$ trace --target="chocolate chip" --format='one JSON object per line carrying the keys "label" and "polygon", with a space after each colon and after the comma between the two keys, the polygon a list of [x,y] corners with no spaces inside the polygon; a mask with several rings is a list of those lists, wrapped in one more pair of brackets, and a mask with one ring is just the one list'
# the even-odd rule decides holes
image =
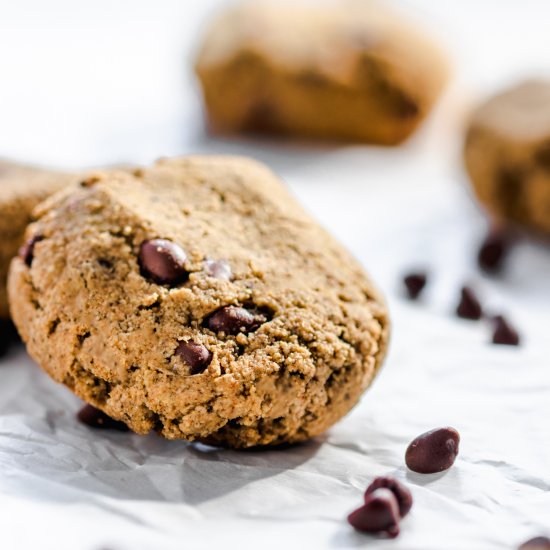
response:
{"label": "chocolate chip", "polygon": [[101,177],[99,176],[91,176],[86,179],[80,182],[80,186],[85,188],[94,186],[97,183],[101,181]]}
{"label": "chocolate chip", "polygon": [[496,176],[497,189],[495,191],[494,197],[499,201],[501,210],[505,213],[505,217],[518,222],[524,222],[528,220],[527,214],[528,210],[526,203],[525,184],[526,171],[525,168],[513,167],[508,167],[504,166]]}
{"label": "chocolate chip", "polygon": [[412,118],[417,117],[420,113],[420,109],[418,103],[404,93],[400,91],[395,90],[394,99],[394,107],[396,115],[400,118]]}
{"label": "chocolate chip", "polygon": [[383,487],[374,491],[365,498],[365,502],[363,506],[351,513],[348,517],[348,522],[357,530],[369,533],[383,533],[392,538],[396,537],[399,533],[399,509],[397,500],[392,491]]}
{"label": "chocolate chip", "polygon": [[424,288],[427,282],[427,274],[423,272],[414,272],[407,275],[403,278],[403,281],[407,291],[408,297],[413,300],[417,299]]}
{"label": "chocolate chip", "polygon": [[189,275],[184,266],[186,259],[186,255],[184,251],[180,246],[173,242],[165,239],[153,239],[155,240],[144,241],[140,247],[139,262],[141,269],[143,275],[151,279],[158,284],[166,284],[174,286],[186,280]]}
{"label": "chocolate chip", "polygon": [[42,235],[35,235],[32,237],[23,244],[19,250],[19,256],[25,263],[29,267],[31,266],[34,256],[35,244],[45,239]]}
{"label": "chocolate chip", "polygon": [[400,515],[402,518],[406,516],[412,507],[413,501],[411,492],[401,483],[393,477],[381,477],[374,478],[374,480],[368,487],[365,493],[365,500],[375,491],[382,488],[389,489],[394,495],[398,503]]}
{"label": "chocolate chip", "polygon": [[474,320],[480,320],[483,314],[482,308],[478,299],[474,292],[470,287],[464,286],[461,290],[461,298],[456,310],[457,316],[465,319]]}
{"label": "chocolate chip", "polygon": [[450,468],[453,464],[458,454],[460,437],[458,433],[454,428],[448,427],[443,427],[423,433],[412,441],[406,450],[405,459],[408,468],[414,472],[426,474],[441,472]]}
{"label": "chocolate chip", "polygon": [[535,161],[538,165],[547,170],[550,170],[550,142],[546,142],[535,154]]}
{"label": "chocolate chip", "polygon": [[13,346],[21,341],[18,333],[15,327],[11,320],[0,320],[0,357],[5,356]]}
{"label": "chocolate chip", "polygon": [[492,340],[493,344],[518,346],[520,342],[520,338],[518,333],[501,314],[493,318],[494,327]]}
{"label": "chocolate chip", "polygon": [[504,264],[512,243],[512,239],[509,232],[502,230],[491,230],[481,245],[478,254],[478,264],[483,271],[491,274],[495,274],[503,270]]}
{"label": "chocolate chip", "polygon": [[224,260],[206,260],[204,263],[205,271],[211,276],[217,279],[225,280],[230,281],[232,278],[232,272],[230,264]]}
{"label": "chocolate chip", "polygon": [[204,345],[191,341],[186,342],[180,342],[175,352],[190,369],[192,375],[202,373],[209,365],[212,359],[212,354]]}
{"label": "chocolate chip", "polygon": [[215,332],[222,332],[226,334],[234,335],[240,332],[252,332],[258,329],[260,325],[264,323],[268,320],[266,315],[254,309],[251,310],[236,306],[225,306],[209,316],[206,323],[208,328]]}
{"label": "chocolate chip", "polygon": [[260,102],[251,106],[243,122],[243,131],[249,133],[256,134],[276,132],[278,128],[277,114],[272,104]]}
{"label": "chocolate chip", "polygon": [[520,546],[519,546],[518,550],[550,550],[550,538],[543,536],[539,536],[531,539],[525,542]]}
{"label": "chocolate chip", "polygon": [[99,258],[97,261],[100,266],[108,271],[112,271],[113,269],[113,265],[111,261],[107,259],[103,258]]}
{"label": "chocolate chip", "polygon": [[97,429],[117,430],[125,432],[130,430],[125,423],[113,419],[100,410],[90,405],[86,405],[78,412],[77,417],[80,422],[92,428]]}

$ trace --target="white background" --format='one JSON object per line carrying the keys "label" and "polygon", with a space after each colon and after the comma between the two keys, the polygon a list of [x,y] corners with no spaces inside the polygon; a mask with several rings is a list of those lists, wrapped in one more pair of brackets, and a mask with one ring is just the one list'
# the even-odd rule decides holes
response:
{"label": "white background", "polygon": [[[516,248],[505,276],[494,281],[480,275],[474,266],[475,249],[485,229],[485,221],[471,200],[459,156],[464,116],[478,98],[524,75],[550,74],[550,5],[544,0],[464,0],[456,3],[421,0],[395,2],[438,33],[453,58],[455,78],[431,120],[415,138],[399,149],[295,145],[209,138],[204,132],[198,89],[192,73],[193,58],[204,22],[223,2],[174,0],[16,1],[0,0],[0,156],[65,168],[75,168],[120,162],[148,163],[161,156],[200,152],[248,154],[265,162],[281,175],[310,211],[360,258],[388,296],[394,327],[391,351],[381,376],[354,412],[318,441],[283,452],[244,453],[214,451],[148,436],[89,431],[74,421],[79,401],[47,378],[23,353],[0,364],[0,537],[4,549],[101,550],[236,548],[306,548],[493,549],[512,548],[531,535],[550,534],[550,377],[549,350],[550,257],[546,248],[529,242]],[[393,474],[410,485],[416,502],[396,541],[380,541],[352,532],[344,516],[360,503],[363,490],[375,475]],[[462,434],[461,453],[454,467],[442,476],[418,476],[406,471],[402,457],[408,442],[420,432],[448,423]],[[522,348],[491,347],[489,326],[455,319],[452,313],[461,283],[473,283],[490,312],[507,312],[523,335]],[[402,298],[398,277],[417,264],[430,268],[431,280],[423,303],[412,305]]]}

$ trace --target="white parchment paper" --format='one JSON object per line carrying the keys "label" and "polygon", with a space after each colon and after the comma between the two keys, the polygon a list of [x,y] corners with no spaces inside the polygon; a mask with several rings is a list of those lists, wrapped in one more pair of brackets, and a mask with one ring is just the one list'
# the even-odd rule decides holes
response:
{"label": "white parchment paper", "polygon": [[[0,112],[3,122],[0,153],[61,166],[78,166],[120,161],[148,162],[159,156],[195,152],[250,154],[276,169],[308,209],[349,247],[381,286],[388,299],[394,328],[390,353],[382,373],[356,409],[322,438],[285,451],[235,452],[129,434],[91,430],[74,420],[82,402],[51,380],[20,350],[0,362],[0,542],[4,549],[100,550],[250,548],[389,548],[415,550],[511,549],[530,536],[550,533],[550,311],[550,250],[529,242],[514,249],[506,275],[494,281],[479,274],[475,266],[476,247],[485,230],[485,221],[469,198],[458,157],[461,118],[465,110],[464,79],[485,91],[523,71],[542,49],[548,12],[543,2],[498,2],[501,28],[488,41],[483,21],[490,21],[497,4],[488,0],[458,3],[408,2],[407,8],[443,24],[458,60],[458,78],[426,129],[405,147],[391,150],[365,147],[309,147],[208,139],[203,133],[199,105],[189,69],[182,85],[177,76],[189,62],[201,23],[221,2],[95,2],[93,6],[59,0],[47,4],[30,0],[2,5],[0,36],[7,48],[0,48]],[[387,542],[353,532],[344,517],[360,504],[364,489],[375,476],[393,474],[411,488],[415,502],[398,539]],[[440,475],[421,476],[406,471],[403,456],[408,442],[422,431],[443,425],[454,425],[462,436],[460,455],[452,470]],[[453,314],[461,284],[472,283],[489,311],[507,313],[522,335],[522,347],[490,346],[490,326],[456,319]],[[400,275],[414,266],[430,269],[430,281],[421,303],[410,303],[401,296]],[[519,24],[524,40],[511,44],[509,38]]]}

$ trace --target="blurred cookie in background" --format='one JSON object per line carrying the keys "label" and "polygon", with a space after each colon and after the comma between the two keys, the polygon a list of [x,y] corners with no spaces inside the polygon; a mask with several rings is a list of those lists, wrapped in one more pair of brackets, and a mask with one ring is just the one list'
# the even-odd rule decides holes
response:
{"label": "blurred cookie in background", "polygon": [[464,148],[465,164],[477,197],[497,224],[518,224],[540,233],[550,233],[550,81],[533,80],[520,83],[492,97],[479,106],[473,115],[467,131]]}
{"label": "blurred cookie in background", "polygon": [[210,129],[215,133],[260,133],[299,137],[396,145],[409,137],[429,113],[440,94],[448,77],[448,65],[444,55],[422,30],[379,3],[368,0],[312,3],[269,0],[265,2],[246,2],[220,15],[207,30],[196,64],[196,71],[201,82]]}
{"label": "blurred cookie in background", "polygon": [[42,169],[0,160],[0,319],[9,319],[9,311],[6,287],[8,271],[11,259],[16,255],[23,242],[24,232],[31,220],[32,212],[35,206],[50,195],[74,180],[74,176],[56,171]]}

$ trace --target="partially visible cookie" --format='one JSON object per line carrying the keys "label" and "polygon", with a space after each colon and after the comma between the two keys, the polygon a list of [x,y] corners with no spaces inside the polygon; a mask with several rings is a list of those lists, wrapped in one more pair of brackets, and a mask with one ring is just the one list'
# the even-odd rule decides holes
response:
{"label": "partially visible cookie", "polygon": [[328,234],[309,217],[268,169],[248,159],[225,157],[193,157],[163,161],[133,174],[114,172],[99,174],[41,205],[38,219],[26,232],[33,252],[13,260],[9,283],[12,315],[29,351],[45,371],[87,401],[140,434],[155,429],[167,438],[197,440],[239,447],[300,442],[323,432],[352,408],[378,372],[386,351],[389,326],[384,302],[358,263]]}
{"label": "partially visible cookie", "polygon": [[31,213],[37,204],[72,180],[71,176],[53,171],[36,168],[0,160],[0,318],[9,319],[9,311],[6,286],[10,261],[16,254],[23,241],[24,232],[31,219]]}
{"label": "partially visible cookie", "polygon": [[220,15],[207,30],[196,64],[196,71],[201,81],[210,126],[213,131],[223,133],[258,132],[334,140],[356,141],[390,145],[398,144],[408,137],[428,114],[443,88],[448,72],[447,64],[440,50],[422,31],[381,4],[367,0],[309,3],[268,0],[264,2],[247,2]]}
{"label": "partially visible cookie", "polygon": [[521,83],[487,100],[474,112],[467,132],[464,149],[465,164],[476,194],[479,200],[497,222],[519,224],[541,233],[550,233],[550,81],[534,80]]}

